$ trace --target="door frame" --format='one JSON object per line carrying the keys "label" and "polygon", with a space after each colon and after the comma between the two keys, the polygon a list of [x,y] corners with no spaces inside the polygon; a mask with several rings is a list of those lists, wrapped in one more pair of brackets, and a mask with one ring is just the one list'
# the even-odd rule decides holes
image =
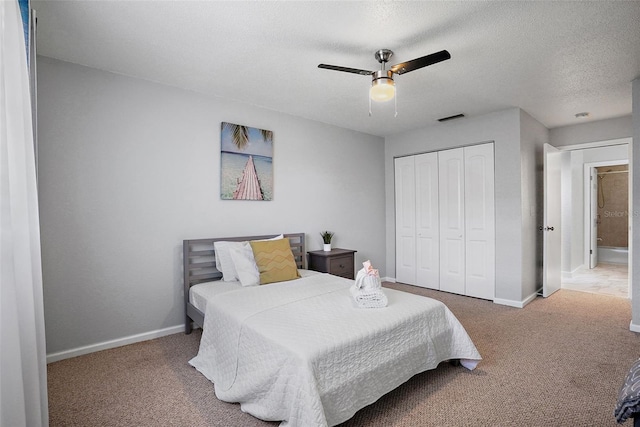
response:
{"label": "door frame", "polygon": [[[629,159],[621,161],[617,160],[592,162],[588,163],[584,163],[583,179],[584,203],[584,207],[583,211],[584,215],[584,263],[585,267],[590,267],[590,250],[593,228],[591,225],[591,211],[593,202],[592,197],[592,193],[590,187],[591,168],[594,168],[607,166],[628,165],[630,164]],[[632,237],[629,229],[628,231],[629,235],[628,238],[630,243]],[[629,185],[631,181],[631,175],[628,174]],[[629,187],[629,197],[631,197],[631,192]],[[632,212],[630,208],[629,206],[628,212]],[[630,217],[629,219],[629,227],[630,225]],[[630,256],[628,262],[630,263]]]}

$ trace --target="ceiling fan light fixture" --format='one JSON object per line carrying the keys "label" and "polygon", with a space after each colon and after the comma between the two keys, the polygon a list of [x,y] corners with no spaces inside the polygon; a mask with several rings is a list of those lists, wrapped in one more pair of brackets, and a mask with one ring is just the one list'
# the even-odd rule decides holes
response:
{"label": "ceiling fan light fixture", "polygon": [[372,84],[370,91],[370,99],[377,102],[384,102],[392,100],[395,95],[395,83],[392,76],[393,72],[382,70],[374,73]]}

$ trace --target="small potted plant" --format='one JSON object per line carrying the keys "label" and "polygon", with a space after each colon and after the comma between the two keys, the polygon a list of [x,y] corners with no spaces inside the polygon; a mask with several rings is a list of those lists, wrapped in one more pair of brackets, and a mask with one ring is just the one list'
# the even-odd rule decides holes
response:
{"label": "small potted plant", "polygon": [[320,233],[324,243],[323,248],[324,251],[331,251],[331,242],[332,238],[334,235],[334,233],[329,231],[324,231]]}

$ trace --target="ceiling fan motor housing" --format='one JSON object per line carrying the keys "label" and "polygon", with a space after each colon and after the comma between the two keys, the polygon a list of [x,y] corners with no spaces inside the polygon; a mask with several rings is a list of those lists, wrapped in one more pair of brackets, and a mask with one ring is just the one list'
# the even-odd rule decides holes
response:
{"label": "ceiling fan motor housing", "polygon": [[393,72],[390,70],[380,70],[372,73],[373,78],[370,93],[371,98],[376,101],[381,102],[391,100],[395,95],[395,83],[393,79]]}
{"label": "ceiling fan motor housing", "polygon": [[378,80],[382,80],[384,81],[380,83],[393,84],[393,72],[390,70],[380,70],[372,73],[374,83]]}

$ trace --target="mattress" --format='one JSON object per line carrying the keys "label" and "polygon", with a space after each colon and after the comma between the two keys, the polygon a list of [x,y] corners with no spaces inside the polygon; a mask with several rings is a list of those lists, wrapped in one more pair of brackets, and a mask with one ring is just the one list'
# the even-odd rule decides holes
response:
{"label": "mattress", "polygon": [[195,285],[190,288],[189,295],[189,302],[199,310],[204,313],[206,309],[207,300],[214,298],[219,295],[228,292],[240,290],[243,289],[239,281],[221,281],[207,282]]}
{"label": "mattress", "polygon": [[[207,300],[214,298],[219,295],[227,292],[236,291],[244,289],[239,281],[227,281],[217,280],[219,281],[207,282],[198,284],[191,287],[189,293],[189,302],[200,311],[204,313],[206,309]],[[302,278],[322,273],[310,270],[298,269],[298,271]]]}
{"label": "mattress", "polygon": [[352,417],[356,411],[372,403],[416,374],[436,367],[440,362],[450,359],[463,359],[466,367],[473,368],[481,358],[470,338],[460,323],[444,304],[432,299],[390,289],[384,289],[389,302],[386,308],[359,309],[348,291],[353,281],[326,274],[315,274],[300,279],[221,293],[207,301],[203,332],[198,355],[188,362],[213,382],[216,395],[220,400],[240,403],[242,410],[266,421],[282,421],[281,426],[328,426],[338,424]]}

